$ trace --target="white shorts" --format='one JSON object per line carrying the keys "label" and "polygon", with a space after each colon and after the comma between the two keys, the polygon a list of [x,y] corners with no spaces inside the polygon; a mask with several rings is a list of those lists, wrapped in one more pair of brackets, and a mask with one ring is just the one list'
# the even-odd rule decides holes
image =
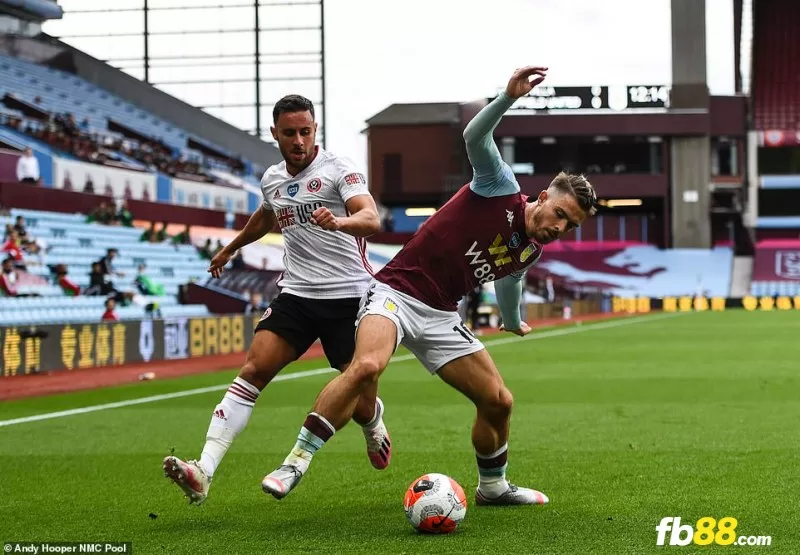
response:
{"label": "white shorts", "polygon": [[456,311],[452,312],[437,310],[410,296],[395,290],[377,280],[373,280],[361,300],[356,327],[366,315],[381,315],[391,320],[397,327],[397,345],[402,344],[409,349],[431,374],[436,373],[442,366],[455,359],[483,350],[484,346],[465,325]]}

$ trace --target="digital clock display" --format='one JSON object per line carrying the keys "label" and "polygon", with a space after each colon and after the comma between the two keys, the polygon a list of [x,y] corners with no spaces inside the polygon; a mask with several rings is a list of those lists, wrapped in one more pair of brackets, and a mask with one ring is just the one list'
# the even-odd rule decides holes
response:
{"label": "digital clock display", "polygon": [[628,106],[631,107],[663,108],[668,106],[669,102],[669,87],[662,85],[635,85],[627,87],[628,93]]}

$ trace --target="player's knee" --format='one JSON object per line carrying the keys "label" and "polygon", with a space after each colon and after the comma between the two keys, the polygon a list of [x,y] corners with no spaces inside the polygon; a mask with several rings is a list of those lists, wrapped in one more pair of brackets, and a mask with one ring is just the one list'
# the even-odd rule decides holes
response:
{"label": "player's knee", "polygon": [[260,390],[264,389],[281,369],[269,360],[263,360],[258,357],[249,356],[241,368],[238,377],[243,379],[256,387]]}
{"label": "player's knee", "polygon": [[494,419],[504,419],[509,417],[511,413],[513,405],[513,397],[511,393],[505,386],[501,386],[491,395],[483,399],[478,408],[484,412],[489,414]]}
{"label": "player's knee", "polygon": [[370,357],[363,357],[353,361],[347,369],[347,373],[351,374],[358,382],[367,383],[377,381],[378,378],[382,369],[380,362],[376,358]]}
{"label": "player's knee", "polygon": [[504,386],[502,386],[498,398],[498,408],[507,415],[510,415],[513,407],[513,397],[509,389]]}
{"label": "player's knee", "polygon": [[238,377],[239,377],[259,388],[262,381],[264,381],[259,375],[259,370],[254,360],[248,359],[241,368]]}

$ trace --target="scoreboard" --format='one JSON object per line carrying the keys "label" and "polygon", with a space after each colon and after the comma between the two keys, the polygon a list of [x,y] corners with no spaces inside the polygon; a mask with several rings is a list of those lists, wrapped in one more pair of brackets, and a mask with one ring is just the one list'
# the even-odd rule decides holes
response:
{"label": "scoreboard", "polygon": [[607,86],[596,85],[575,87],[538,86],[526,96],[520,98],[507,113],[509,115],[533,112],[566,111],[617,111],[643,109],[665,109],[669,107],[670,88],[665,85],[649,85]]}

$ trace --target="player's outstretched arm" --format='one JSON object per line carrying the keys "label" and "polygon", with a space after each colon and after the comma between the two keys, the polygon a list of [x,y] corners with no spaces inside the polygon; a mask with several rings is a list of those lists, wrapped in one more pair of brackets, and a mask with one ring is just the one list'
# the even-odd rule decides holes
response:
{"label": "player's outstretched arm", "polygon": [[380,221],[376,205],[373,198],[370,194],[359,194],[348,199],[345,204],[349,216],[343,217],[337,217],[327,208],[319,208],[312,213],[312,222],[327,230],[344,232],[357,237],[367,237],[380,231]]}
{"label": "player's outstretched arm", "polygon": [[262,204],[251,216],[246,225],[232,241],[218,252],[212,260],[208,270],[217,279],[221,274],[225,266],[233,255],[241,248],[259,239],[272,230],[276,223],[276,218],[274,212],[266,207]]}
{"label": "player's outstretched arm", "polygon": [[521,320],[519,309],[523,291],[522,278],[523,280],[524,272],[521,277],[519,274],[507,276],[494,282],[495,291],[499,308],[503,323],[500,329],[523,336],[530,332],[530,329],[526,323]]}
{"label": "player's outstretched arm", "polygon": [[470,122],[465,129],[463,135],[469,160],[474,171],[471,187],[473,191],[484,196],[494,196],[510,194],[520,190],[509,167],[503,161],[493,138],[493,132],[504,114],[518,98],[526,94],[545,79],[547,68],[530,66],[516,70],[505,89],[497,98],[479,112]]}

